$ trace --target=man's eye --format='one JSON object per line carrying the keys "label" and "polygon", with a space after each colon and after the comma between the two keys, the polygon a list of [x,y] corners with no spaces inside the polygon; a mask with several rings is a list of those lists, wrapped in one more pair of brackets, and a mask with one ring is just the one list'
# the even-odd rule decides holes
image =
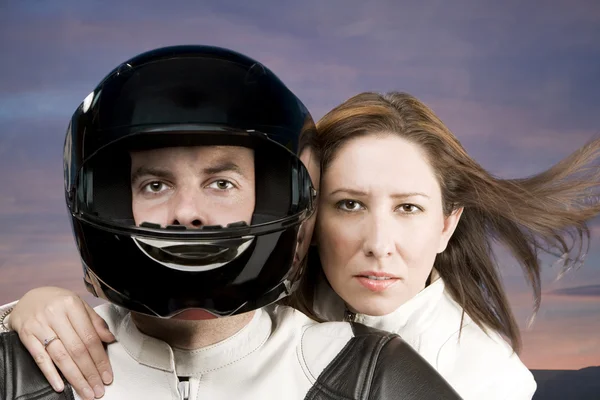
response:
{"label": "man's eye", "polygon": [[217,180],[210,184],[209,187],[220,190],[228,190],[233,188],[235,186],[230,181],[226,180]]}
{"label": "man's eye", "polygon": [[155,182],[151,182],[144,186],[143,190],[154,193],[158,193],[165,189],[166,185],[164,183],[157,181],[153,181]]}
{"label": "man's eye", "polygon": [[356,211],[360,210],[362,206],[358,201],[350,200],[343,200],[337,203],[337,208],[338,208],[344,211]]}

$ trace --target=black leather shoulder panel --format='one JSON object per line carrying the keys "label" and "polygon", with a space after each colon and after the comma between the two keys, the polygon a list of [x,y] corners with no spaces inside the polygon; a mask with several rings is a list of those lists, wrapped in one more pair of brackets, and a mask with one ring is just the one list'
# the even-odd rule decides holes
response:
{"label": "black leather shoulder panel", "polygon": [[30,354],[21,342],[16,332],[0,333],[0,399],[5,400],[75,400],[71,386],[65,380],[65,390],[60,393],[55,392],[48,382]]}
{"label": "black leather shoulder panel", "polygon": [[310,400],[367,400],[376,399],[383,400],[390,399],[413,400],[457,400],[462,399],[431,365],[397,335],[355,323],[351,323],[355,335],[321,374],[305,399]]}

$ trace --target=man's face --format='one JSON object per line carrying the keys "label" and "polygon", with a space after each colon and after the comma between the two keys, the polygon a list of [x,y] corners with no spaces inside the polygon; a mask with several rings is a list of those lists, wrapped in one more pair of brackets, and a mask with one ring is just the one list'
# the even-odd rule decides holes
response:
{"label": "man's face", "polygon": [[[170,225],[181,225],[191,228],[214,225],[226,226],[231,223],[243,221],[250,225],[255,205],[255,179],[254,154],[251,149],[232,146],[200,146],[196,147],[177,147],[131,152],[131,175],[132,209],[136,225],[146,222],[159,224],[163,227]],[[173,319],[196,320],[213,319],[215,316],[203,310],[187,310],[177,315]]]}
{"label": "man's face", "polygon": [[251,149],[232,146],[201,146],[197,147],[177,147],[131,152],[131,182],[133,215],[136,225],[147,222],[163,225],[182,225],[196,228],[209,225],[223,225],[243,221],[250,224],[255,205],[255,186],[254,155]]}

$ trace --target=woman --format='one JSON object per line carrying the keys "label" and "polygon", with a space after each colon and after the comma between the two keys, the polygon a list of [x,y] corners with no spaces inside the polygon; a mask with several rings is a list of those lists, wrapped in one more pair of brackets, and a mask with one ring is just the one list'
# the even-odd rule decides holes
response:
{"label": "woman", "polygon": [[492,242],[498,242],[508,248],[522,267],[534,291],[536,312],[540,301],[540,267],[537,255],[539,250],[566,256],[565,269],[581,261],[584,254],[582,245],[590,235],[584,223],[600,213],[600,204],[592,191],[600,185],[600,170],[590,163],[598,160],[600,141],[590,143],[548,171],[527,179],[505,180],[494,178],[469,157],[458,141],[430,109],[410,95],[364,93],[350,99],[327,114],[318,123],[314,145],[321,153],[321,174],[319,213],[315,234],[319,257],[312,257],[300,295],[301,309],[313,310],[325,320],[349,319],[399,334],[435,367],[464,398],[532,398],[536,385],[516,354],[520,349],[519,329],[509,306],[492,252]]}
{"label": "woman", "polygon": [[[599,202],[590,202],[590,191],[600,183],[600,171],[586,167],[600,152],[600,141],[596,140],[544,173],[523,180],[503,180],[494,178],[469,157],[458,141],[430,109],[410,95],[399,93],[386,94],[364,93],[350,99],[323,117],[314,136],[304,138],[310,150],[304,154],[319,158],[322,173],[319,200],[319,209],[314,240],[318,253],[312,250],[301,288],[290,301],[296,307],[317,318],[333,320],[350,319],[398,333],[427,359],[465,399],[531,399],[536,388],[533,378],[516,354],[520,347],[519,331],[500,280],[491,247],[494,240],[506,246],[522,266],[534,292],[535,308],[539,307],[540,287],[538,251],[542,250],[555,254],[576,254],[566,260],[579,261],[583,254],[581,244],[589,235],[585,222],[600,213]],[[76,343],[75,350],[55,352],[53,359],[77,389],[88,381],[99,381],[100,372],[110,371],[95,332],[105,341],[113,340],[96,314],[72,293],[56,288],[41,288],[28,293],[14,310],[9,321],[33,354],[41,354],[39,339],[30,334],[34,326],[49,325],[65,343]],[[310,240],[310,229],[306,229],[303,246]]]}

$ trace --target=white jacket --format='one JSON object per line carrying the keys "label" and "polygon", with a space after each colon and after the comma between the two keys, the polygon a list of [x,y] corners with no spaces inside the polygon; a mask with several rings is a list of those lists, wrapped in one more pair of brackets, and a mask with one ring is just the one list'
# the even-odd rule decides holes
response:
{"label": "white jacket", "polygon": [[[355,334],[351,325],[345,322],[317,323],[298,311],[288,307],[275,305],[256,310],[251,322],[231,337],[211,346],[191,351],[172,348],[165,342],[141,333],[133,322],[127,310],[108,303],[95,308],[118,340],[106,346],[114,374],[114,382],[106,387],[103,399],[185,400],[192,399],[305,399],[314,384],[318,392],[338,398],[328,385],[323,389],[323,381],[315,385],[316,380]],[[417,366],[407,369],[402,360],[417,360],[396,343],[390,347],[394,354],[377,347],[387,341],[378,339],[369,343],[377,342],[375,359],[382,353],[382,361],[374,368],[374,357],[363,366],[370,372],[360,370],[363,387],[358,375],[338,375],[342,371],[351,371],[357,365],[350,357],[346,357],[343,366],[323,379],[335,381],[333,388],[358,395],[378,396],[385,399],[408,398],[454,398],[440,378]],[[363,357],[365,342],[360,340],[352,349]],[[400,363],[391,360],[389,354],[398,355]],[[392,368],[385,373],[377,372],[378,368]],[[366,340],[373,335],[367,334],[360,337]],[[405,397],[399,388],[407,388]],[[0,307],[0,312],[7,310],[8,306]]]}
{"label": "white jacket", "polygon": [[[99,315],[104,318],[117,341],[106,346],[114,374],[114,382],[106,387],[103,399],[135,400],[228,399],[303,399],[321,372],[333,359],[354,335],[348,323],[320,324],[311,320],[301,313],[288,307],[272,306],[257,310],[251,322],[230,338],[208,347],[192,351],[179,350],[171,347],[165,342],[141,333],[133,322],[128,311],[112,304],[107,303],[94,308]],[[179,381],[178,377],[189,377],[188,381]]]}
{"label": "white jacket", "polygon": [[[369,326],[398,334],[424,357],[454,388],[466,400],[531,400],[537,387],[532,374],[525,366],[509,345],[500,335],[491,331],[486,333],[465,314],[460,339],[459,332],[463,308],[451,298],[440,277],[415,297],[390,314],[377,317],[355,313],[354,320]],[[331,288],[326,281],[322,281],[318,288],[314,304],[317,312],[324,320],[339,321],[344,320],[346,309],[344,302]]]}

